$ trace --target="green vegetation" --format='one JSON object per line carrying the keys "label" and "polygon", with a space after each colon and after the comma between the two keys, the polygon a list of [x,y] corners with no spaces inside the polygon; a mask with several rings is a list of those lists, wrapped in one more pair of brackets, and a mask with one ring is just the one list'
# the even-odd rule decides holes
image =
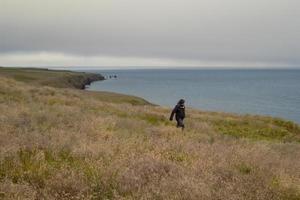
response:
{"label": "green vegetation", "polygon": [[[155,106],[140,98],[107,92],[94,92],[74,89],[79,87],[72,82],[79,76],[86,80],[92,75],[65,71],[61,72],[57,71],[29,69],[16,69],[0,68],[0,199],[203,199],[272,199],[293,200],[300,199],[300,152],[299,125],[285,120],[270,117],[187,110],[186,129],[183,133],[168,120],[170,109]],[[65,78],[72,79],[70,84]]]}
{"label": "green vegetation", "polygon": [[19,81],[35,85],[41,85],[57,87],[74,88],[83,89],[84,85],[88,84],[92,81],[98,80],[102,80],[105,78],[100,75],[86,73],[57,70],[53,70],[34,68],[6,68],[0,67],[0,73],[2,77],[12,78]]}
{"label": "green vegetation", "polygon": [[219,119],[212,120],[212,123],[217,130],[221,133],[231,135],[237,137],[241,137],[250,138],[256,140],[273,140],[285,142],[300,142],[300,129],[298,125],[292,122],[274,118],[269,117],[253,116],[243,116],[235,115],[237,116],[232,116]]}

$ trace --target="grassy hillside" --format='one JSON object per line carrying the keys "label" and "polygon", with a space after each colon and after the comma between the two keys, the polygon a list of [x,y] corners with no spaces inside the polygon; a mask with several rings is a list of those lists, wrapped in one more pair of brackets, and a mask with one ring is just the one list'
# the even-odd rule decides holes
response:
{"label": "grassy hillside", "polygon": [[0,67],[0,73],[2,77],[12,78],[15,80],[35,85],[41,86],[41,85],[57,87],[66,87],[71,88],[84,89],[84,86],[88,84],[93,81],[99,80],[103,80],[104,78],[103,76],[95,74],[76,72],[57,70],[40,69],[34,68],[8,68]]}
{"label": "grassy hillside", "polygon": [[[196,199],[262,199],[286,199],[295,200],[300,198],[300,127],[289,121],[268,117],[187,110],[186,130],[183,132],[175,128],[174,122],[168,121],[170,109],[152,105],[141,98],[104,92],[92,92],[70,88],[63,84],[58,86],[45,77],[43,72],[36,73],[34,79],[26,78],[32,73],[17,70],[13,73],[3,73],[4,69],[0,69],[0,199]],[[72,72],[59,72],[45,71],[53,75],[52,80],[68,75]],[[46,85],[44,79],[48,80]]]}

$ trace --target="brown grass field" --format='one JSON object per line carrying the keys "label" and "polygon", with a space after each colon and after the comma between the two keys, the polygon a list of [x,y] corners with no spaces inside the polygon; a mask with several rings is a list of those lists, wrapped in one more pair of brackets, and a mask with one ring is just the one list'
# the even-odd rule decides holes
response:
{"label": "brown grass field", "polygon": [[31,71],[1,68],[0,73],[0,199],[140,199],[233,200],[295,200],[300,199],[300,127],[295,123],[271,117],[211,112],[187,109],[186,128],[184,132],[176,128],[174,122],[169,121],[170,108],[155,106],[140,98],[106,92],[93,92],[76,89],[68,82],[64,82],[64,78],[72,79],[78,73],[35,70]]}

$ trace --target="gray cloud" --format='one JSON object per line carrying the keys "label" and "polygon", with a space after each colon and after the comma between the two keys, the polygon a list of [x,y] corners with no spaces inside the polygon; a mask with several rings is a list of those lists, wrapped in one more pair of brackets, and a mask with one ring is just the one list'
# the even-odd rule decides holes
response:
{"label": "gray cloud", "polygon": [[206,62],[229,63],[234,62],[243,63],[276,63],[280,65],[300,65],[300,2],[295,0],[163,0],[65,0],[0,0],[0,54],[6,55],[18,53],[29,54],[37,52],[59,53],[81,57],[109,56],[122,58],[129,57],[151,59],[184,60],[196,63]]}

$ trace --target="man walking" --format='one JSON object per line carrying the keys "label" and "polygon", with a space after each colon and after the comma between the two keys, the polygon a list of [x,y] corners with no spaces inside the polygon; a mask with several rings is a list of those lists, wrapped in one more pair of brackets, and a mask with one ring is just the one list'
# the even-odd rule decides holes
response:
{"label": "man walking", "polygon": [[184,106],[185,101],[184,99],[180,99],[179,101],[172,111],[172,112],[170,116],[170,121],[172,121],[175,114],[175,118],[177,122],[177,128],[181,127],[183,131],[185,127],[184,124],[184,122],[183,121],[185,117],[185,104]]}

